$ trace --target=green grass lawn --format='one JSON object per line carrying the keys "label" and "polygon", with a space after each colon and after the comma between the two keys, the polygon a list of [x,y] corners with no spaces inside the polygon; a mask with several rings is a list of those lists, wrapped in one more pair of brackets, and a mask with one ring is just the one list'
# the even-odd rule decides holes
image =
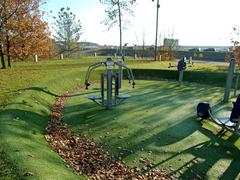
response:
{"label": "green grass lawn", "polygon": [[[66,168],[62,160],[56,153],[52,152],[50,147],[44,139],[44,134],[49,118],[50,110],[56,96],[60,95],[77,84],[83,82],[85,73],[88,66],[97,61],[104,60],[106,57],[87,57],[89,58],[72,59],[60,61],[55,60],[43,61],[37,63],[31,62],[14,62],[12,69],[0,70],[0,140],[0,179],[22,179],[24,174],[28,172],[33,172],[33,179],[77,179],[71,169]],[[202,130],[199,123],[191,119],[195,109],[188,112],[188,108],[194,108],[194,103],[180,108],[182,104],[189,100],[203,99],[203,93],[209,91],[208,99],[217,102],[222,98],[222,89],[214,87],[214,82],[212,86],[203,86],[189,83],[190,87],[178,88],[172,81],[169,85],[164,82],[157,84],[153,82],[148,82],[144,85],[143,81],[138,81],[137,89],[131,92],[133,97],[127,101],[117,110],[113,110],[113,116],[109,115],[106,111],[96,107],[93,103],[86,100],[81,94],[86,92],[80,92],[79,96],[71,99],[65,110],[64,118],[74,117],[72,120],[66,119],[71,126],[74,119],[89,114],[85,120],[87,122],[89,118],[96,118],[100,115],[99,122],[95,119],[92,124],[86,123],[85,125],[80,121],[74,122],[79,129],[83,128],[83,133],[89,133],[90,137],[95,136],[97,142],[105,144],[105,141],[97,139],[105,133],[101,130],[101,126],[110,125],[108,129],[111,134],[105,147],[114,154],[118,153],[117,147],[123,146],[123,139],[118,136],[128,137],[133,143],[131,148],[135,153],[131,155],[124,157],[130,165],[137,165],[138,163],[133,161],[138,157],[143,156],[151,158],[156,158],[156,162],[161,162],[167,158],[174,155],[170,150],[176,142],[186,138],[188,134]],[[181,132],[180,138],[175,134],[166,145],[160,145],[160,150],[156,154],[154,149],[139,151],[139,149],[145,141],[150,142],[158,137],[147,133],[151,131],[156,134],[162,132],[165,139],[168,135],[168,132],[176,131],[172,127],[176,126],[178,130],[181,129],[181,123],[187,127],[187,132]],[[158,69],[166,70],[169,62],[155,62],[136,60],[128,60],[127,64],[133,68],[140,69]],[[220,73],[220,77],[225,77],[226,67],[206,64],[199,64],[194,71],[213,72]],[[122,125],[129,133],[121,135],[118,131],[111,132],[111,128],[117,128],[118,124],[112,121],[111,117],[118,119],[120,115],[123,120],[120,124],[126,121],[130,124]],[[161,127],[158,129],[157,121],[160,115],[165,118],[172,117],[169,122],[165,119],[160,123]],[[136,121],[130,121],[140,112],[143,119],[136,119]],[[165,146],[169,147],[164,156],[160,155]],[[183,110],[188,115],[175,115],[179,111]],[[99,79],[98,73],[94,73],[91,79]],[[158,166],[162,167],[168,167],[169,161]],[[94,131],[86,131],[87,127],[91,125]],[[183,94],[186,100],[178,96],[177,92]],[[173,69],[166,73],[169,78],[171,76]],[[169,117],[169,109],[173,109],[174,113]],[[147,105],[145,96],[151,96]],[[147,156],[151,150],[154,156]],[[160,96],[162,87],[164,97]],[[210,137],[201,135],[200,139],[204,137],[207,139]],[[193,89],[196,93],[197,99],[193,94]],[[138,98],[140,105],[135,102]],[[194,137],[198,139],[197,133]],[[172,101],[167,101],[168,97]],[[67,111],[72,111],[70,115]],[[154,114],[155,111],[161,113]],[[136,127],[132,127],[133,122]],[[133,130],[133,135],[129,132]],[[210,139],[216,137],[212,135]],[[152,98],[153,103],[149,102]],[[185,175],[191,175],[186,172]],[[151,144],[147,144],[146,148]],[[206,170],[202,172],[210,172]]]}
{"label": "green grass lawn", "polygon": [[64,109],[64,121],[77,133],[92,138],[100,145],[101,145],[114,156],[121,156],[126,163],[131,166],[143,166],[139,160],[144,158],[154,163],[158,168],[163,168],[179,177],[183,179],[192,179],[197,176],[207,179],[219,179],[217,178],[227,179],[230,177],[238,179],[240,177],[238,164],[240,163],[239,151],[240,145],[240,140],[229,132],[222,136],[219,128],[207,122],[202,123],[196,119],[196,106],[198,102],[205,100],[213,104],[218,105],[222,99],[223,89],[214,87],[187,83],[180,87],[175,82],[159,81],[137,81],[136,89],[132,89],[126,84],[125,92],[128,92],[133,96],[122,104],[112,110],[105,110],[89,100],[86,97],[92,94],[99,94],[97,85],[91,88],[93,90],[82,90],[78,92],[70,99],[67,102]]}
{"label": "green grass lawn", "polygon": [[[23,89],[30,88],[42,82],[51,81],[52,78],[56,77],[63,76],[70,73],[77,72],[86,72],[87,66],[101,59],[100,58],[92,57],[90,58],[86,58],[75,60],[67,59],[63,61],[54,60],[40,61],[37,63],[28,61],[20,62],[13,62],[13,69],[0,70],[0,109],[12,102],[17,95],[19,95],[20,90]],[[80,79],[80,76],[74,77]]]}

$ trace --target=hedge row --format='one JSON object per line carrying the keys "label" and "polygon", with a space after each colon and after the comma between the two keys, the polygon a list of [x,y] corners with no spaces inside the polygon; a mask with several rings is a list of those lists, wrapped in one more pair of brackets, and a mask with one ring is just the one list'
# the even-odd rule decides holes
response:
{"label": "hedge row", "polygon": [[[184,74],[184,81],[186,81],[196,83],[211,85],[219,87],[224,87],[226,82],[226,73],[222,72],[214,72],[196,71],[185,71]],[[147,69],[146,69],[133,69],[133,72],[135,79],[157,79],[162,80],[160,79],[171,80],[178,80],[178,71],[170,70]],[[124,73],[124,74],[126,78],[126,70]]]}

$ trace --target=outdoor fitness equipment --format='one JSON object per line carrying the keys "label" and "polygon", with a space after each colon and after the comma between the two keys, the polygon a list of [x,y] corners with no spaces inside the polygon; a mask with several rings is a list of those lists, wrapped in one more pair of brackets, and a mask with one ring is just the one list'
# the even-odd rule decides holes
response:
{"label": "outdoor fitness equipment", "polygon": [[182,84],[184,71],[186,68],[186,61],[185,63],[186,57],[182,57],[178,62],[177,68],[179,73],[179,84],[181,85]]}
{"label": "outdoor fitness equipment", "polygon": [[221,126],[221,127],[226,129],[234,133],[239,136],[240,136],[240,132],[238,131],[240,123],[240,95],[238,95],[236,102],[233,102],[233,106],[230,118],[223,117],[216,119],[212,114],[212,110],[210,104],[207,102],[200,102],[197,106],[197,116],[203,119],[207,119],[210,120],[216,124]]}
{"label": "outdoor fitness equipment", "polygon": [[187,66],[186,67],[186,63],[185,60],[186,62],[186,57],[184,56],[182,56],[180,60],[178,62],[177,66],[172,66],[170,62],[168,68],[175,67],[177,67],[179,74],[179,81],[178,81],[180,85],[182,84],[184,71],[185,70]]}
{"label": "outdoor fitness equipment", "polygon": [[[229,66],[229,68],[227,76],[226,84],[225,88],[223,101],[226,102],[228,102],[230,95],[230,91],[231,93],[232,86],[234,86],[234,96],[236,96],[238,87],[239,75],[240,75],[238,71],[237,73],[236,66],[236,61],[233,57],[230,61]],[[234,83],[235,80],[235,85]]]}
{"label": "outdoor fitness equipment", "polygon": [[[130,84],[132,81],[132,85],[133,89],[135,87],[135,83],[133,74],[131,69],[126,66],[120,61],[114,61],[110,58],[107,58],[105,62],[98,62],[92,65],[90,65],[86,74],[85,81],[86,88],[87,90],[89,85],[90,87],[90,85],[89,81],[91,72],[95,69],[101,66],[105,66],[107,70],[106,74],[102,73],[101,73],[100,77],[101,87],[101,95],[94,95],[87,98],[93,101],[99,105],[106,108],[107,109],[112,109],[112,106],[115,106],[119,104],[126,99],[130,97],[130,95],[128,94],[119,94],[119,89],[121,88],[122,74],[122,68],[124,68],[127,70],[129,82]],[[119,73],[114,73],[113,69],[115,65],[119,67],[118,72]],[[106,91],[106,100],[105,97],[105,87],[104,89],[105,81],[104,83],[106,77],[106,82],[107,86]],[[114,89],[114,98],[112,92]]]}
{"label": "outdoor fitness equipment", "polygon": [[[189,59],[187,61],[185,56],[184,55],[182,58],[184,57],[186,59],[184,60],[186,64],[186,67],[193,67],[194,65],[194,61],[193,63],[192,57],[189,57]],[[169,63],[169,64],[168,68],[177,67],[177,65],[172,65],[172,63]],[[180,58],[180,60],[181,60],[181,59]]]}

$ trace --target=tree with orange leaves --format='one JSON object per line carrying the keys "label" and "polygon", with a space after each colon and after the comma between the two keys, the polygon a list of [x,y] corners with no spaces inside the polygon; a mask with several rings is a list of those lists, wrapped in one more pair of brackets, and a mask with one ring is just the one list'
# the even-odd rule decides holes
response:
{"label": "tree with orange leaves", "polygon": [[231,49],[236,59],[236,62],[239,66],[240,64],[240,31],[238,27],[234,26],[233,29],[232,35],[231,42],[233,45],[233,47]]}
{"label": "tree with orange leaves", "polygon": [[47,23],[42,22],[39,7],[42,0],[2,0],[0,3],[0,35],[0,52],[1,58],[2,68],[6,68],[4,57],[5,54],[8,58],[8,66],[11,67],[11,57],[18,59],[25,59],[37,54],[41,57],[51,55],[52,51],[52,43],[48,29]]}
{"label": "tree with orange leaves", "polygon": [[240,65],[240,46],[237,46],[235,49],[235,55],[237,64]]}
{"label": "tree with orange leaves", "polygon": [[48,27],[47,23],[43,22],[42,21],[38,15],[34,15],[34,16],[29,15],[22,18],[20,18],[17,22],[17,29],[16,36],[12,36],[12,57],[18,59],[23,60],[28,58],[36,54],[40,57],[48,57],[53,55],[54,49],[53,51],[53,46],[52,39],[48,38],[50,37],[50,32],[48,31]]}

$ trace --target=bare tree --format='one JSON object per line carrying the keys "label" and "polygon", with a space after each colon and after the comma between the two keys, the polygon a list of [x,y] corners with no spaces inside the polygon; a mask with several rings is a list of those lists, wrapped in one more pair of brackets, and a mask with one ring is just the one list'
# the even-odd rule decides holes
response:
{"label": "bare tree", "polygon": [[123,16],[126,15],[133,15],[133,10],[132,12],[131,6],[135,4],[136,0],[99,0],[100,2],[101,3],[106,6],[105,12],[106,14],[106,18],[103,22],[108,28],[109,29],[116,25],[120,26],[119,27],[120,39],[120,53],[123,58],[123,55],[122,37],[123,21]]}
{"label": "bare tree", "polygon": [[76,15],[71,12],[69,7],[65,8],[61,8],[58,14],[58,18],[56,20],[56,35],[54,36],[59,48],[60,53],[62,53],[66,52],[68,57],[69,57],[72,52],[79,50],[79,47],[78,42],[82,33],[82,27],[80,21],[81,20],[76,20]]}

